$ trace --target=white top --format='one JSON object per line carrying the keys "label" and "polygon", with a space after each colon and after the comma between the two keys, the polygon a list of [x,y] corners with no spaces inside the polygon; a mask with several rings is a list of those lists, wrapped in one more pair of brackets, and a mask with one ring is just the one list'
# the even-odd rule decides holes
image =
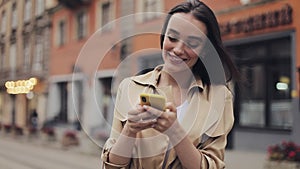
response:
{"label": "white top", "polygon": [[183,119],[185,114],[186,114],[186,109],[187,111],[188,103],[186,99],[181,105],[177,107],[177,120],[178,118],[179,122],[182,122]]}

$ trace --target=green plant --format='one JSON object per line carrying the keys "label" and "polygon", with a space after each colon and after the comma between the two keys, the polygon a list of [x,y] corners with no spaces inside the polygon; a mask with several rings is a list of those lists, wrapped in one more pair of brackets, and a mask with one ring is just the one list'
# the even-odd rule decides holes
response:
{"label": "green plant", "polygon": [[293,161],[300,162],[300,146],[291,141],[285,142],[287,141],[283,141],[282,143],[269,146],[268,149],[268,154],[269,160],[276,161],[282,161],[284,160],[289,161]]}

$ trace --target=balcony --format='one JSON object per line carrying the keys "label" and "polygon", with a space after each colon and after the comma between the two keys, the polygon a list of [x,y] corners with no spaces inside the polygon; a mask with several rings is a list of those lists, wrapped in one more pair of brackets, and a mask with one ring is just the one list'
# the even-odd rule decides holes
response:
{"label": "balcony", "polygon": [[92,0],[58,0],[59,3],[70,9],[76,9],[82,6],[88,5],[90,4]]}

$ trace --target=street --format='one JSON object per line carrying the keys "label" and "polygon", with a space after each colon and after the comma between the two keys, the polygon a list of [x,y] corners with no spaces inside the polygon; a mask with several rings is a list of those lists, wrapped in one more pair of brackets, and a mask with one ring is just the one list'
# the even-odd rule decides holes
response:
{"label": "street", "polygon": [[[100,163],[100,156],[97,150],[90,154],[79,151],[75,148],[68,149],[64,149],[56,143],[53,143],[57,145],[55,146],[47,142],[43,142],[38,139],[29,140],[24,138],[17,138],[10,136],[9,137],[0,134],[0,169],[97,169],[101,168]],[[225,159],[226,164],[226,168],[231,169],[262,169],[266,158],[266,154],[265,151],[256,151],[226,150]],[[87,145],[87,142],[83,143]]]}
{"label": "street", "polygon": [[226,168],[229,169],[263,169],[264,167],[264,163],[266,160],[266,155],[265,151],[259,151],[241,150],[227,150],[225,154],[225,158]]}
{"label": "street", "polygon": [[56,149],[50,148],[46,146],[32,144],[27,142],[16,141],[14,138],[0,138],[0,168],[3,169],[100,169],[100,157],[93,155],[88,155],[80,153],[76,153],[68,150]]}

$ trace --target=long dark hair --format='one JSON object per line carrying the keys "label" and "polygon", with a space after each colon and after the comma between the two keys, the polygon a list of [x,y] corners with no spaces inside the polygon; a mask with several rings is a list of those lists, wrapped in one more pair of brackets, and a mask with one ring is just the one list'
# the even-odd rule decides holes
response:
{"label": "long dark hair", "polygon": [[[220,29],[216,18],[212,10],[206,5],[202,2],[198,0],[191,0],[188,2],[184,2],[176,6],[170,10],[165,20],[160,38],[160,44],[162,49],[166,31],[169,21],[173,14],[178,13],[190,13],[198,20],[206,24],[207,30],[207,37],[211,44],[213,45],[214,49],[217,53],[218,57],[216,58],[209,57],[199,58],[197,62],[194,66],[192,70],[195,76],[199,76],[201,79],[204,85],[219,84],[224,84],[228,82],[233,79],[239,79],[239,73],[230,56],[226,51],[221,39]],[[217,65],[213,63],[215,63],[216,59],[220,59],[222,63],[221,68],[223,65],[224,69],[220,68],[215,68],[211,69],[213,71],[208,71],[205,65],[213,66]],[[214,77],[208,76],[213,72]],[[207,47],[207,45],[204,46]]]}

